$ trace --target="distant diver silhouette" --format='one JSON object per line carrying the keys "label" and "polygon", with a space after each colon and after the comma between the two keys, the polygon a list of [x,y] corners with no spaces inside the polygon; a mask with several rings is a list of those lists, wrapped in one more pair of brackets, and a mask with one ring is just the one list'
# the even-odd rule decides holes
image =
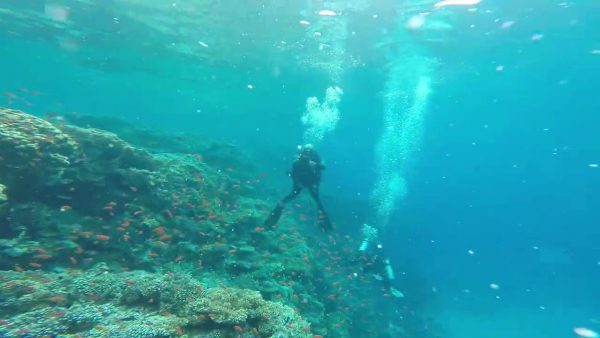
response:
{"label": "distant diver silhouette", "polygon": [[395,275],[390,260],[384,253],[383,246],[380,241],[378,229],[367,224],[363,224],[362,232],[363,234],[363,239],[359,248],[358,260],[361,264],[362,273],[371,275],[382,283],[383,289],[388,295],[398,298],[404,298],[404,294],[394,286],[395,282]]}
{"label": "distant diver silhouette", "polygon": [[319,187],[321,179],[321,173],[325,168],[319,156],[311,144],[306,144],[301,149],[299,154],[293,163],[292,170],[290,174],[293,181],[292,191],[288,195],[278,202],[277,206],[271,212],[265,222],[265,226],[272,227],[277,224],[282,214],[285,205],[299,195],[303,188],[307,188],[311,196],[316,203],[319,211],[318,217],[320,227],[327,231],[332,229],[332,225],[319,197]]}

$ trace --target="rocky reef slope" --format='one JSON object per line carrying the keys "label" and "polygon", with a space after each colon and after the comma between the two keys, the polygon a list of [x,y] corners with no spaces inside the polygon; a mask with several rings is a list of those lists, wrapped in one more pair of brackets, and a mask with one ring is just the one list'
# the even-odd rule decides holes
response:
{"label": "rocky reef slope", "polygon": [[[357,244],[349,237],[319,233],[301,200],[276,229],[265,229],[261,224],[273,201],[260,173],[230,146],[207,141],[161,136],[118,124],[119,131],[128,141],[111,132],[91,127],[86,119],[76,119],[68,124],[62,119],[47,121],[16,110],[0,109],[0,335],[35,337],[59,335],[67,337],[316,337],[405,337],[404,329],[390,321],[391,314],[377,307],[372,294],[379,292],[378,287],[353,274],[355,268],[344,259]],[[375,333],[381,326],[394,327],[383,334]]]}

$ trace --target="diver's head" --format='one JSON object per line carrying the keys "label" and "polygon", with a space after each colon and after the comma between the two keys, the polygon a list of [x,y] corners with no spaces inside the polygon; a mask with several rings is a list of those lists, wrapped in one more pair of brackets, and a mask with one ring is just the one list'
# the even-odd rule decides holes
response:
{"label": "diver's head", "polygon": [[300,147],[300,155],[303,156],[308,157],[315,153],[315,150],[313,145],[311,144],[306,144]]}

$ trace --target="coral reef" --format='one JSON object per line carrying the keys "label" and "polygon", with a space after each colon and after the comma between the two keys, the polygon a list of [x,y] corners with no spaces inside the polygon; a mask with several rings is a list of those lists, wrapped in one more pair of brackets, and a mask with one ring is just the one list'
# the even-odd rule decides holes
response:
{"label": "coral reef", "polygon": [[2,283],[0,303],[0,312],[6,315],[12,315],[11,319],[0,321],[0,333],[9,336],[27,335],[32,337],[53,336],[60,335],[66,337],[142,337],[155,338],[187,335],[191,337],[236,337],[247,331],[249,337],[271,337],[277,334],[287,337],[311,337],[310,326],[291,308],[281,304],[265,301],[257,291],[219,287],[207,290],[197,281],[188,275],[147,273],[143,271],[125,272],[113,272],[106,264],[101,263],[84,272],[70,270],[60,273],[16,272],[0,272]]}
{"label": "coral reef", "polygon": [[5,192],[6,188],[4,185],[0,184],[0,220],[4,219],[6,216],[9,208],[8,205],[8,198]]}
{"label": "coral reef", "polygon": [[3,183],[13,198],[18,198],[24,195],[36,193],[39,187],[59,181],[67,168],[69,168],[74,160],[73,155],[77,150],[77,146],[72,138],[67,135],[51,123],[16,110],[0,109],[0,171],[2,175]]}
{"label": "coral reef", "polygon": [[[358,270],[349,258],[359,245],[351,236],[334,233],[324,236],[314,224],[312,204],[300,198],[275,229],[265,229],[261,223],[276,197],[265,183],[265,179],[235,147],[196,137],[179,136],[171,138],[122,123],[100,123],[95,119],[71,118],[77,125],[66,124],[64,118],[47,121],[19,111],[0,109],[0,315],[0,328],[6,336],[115,337],[310,337],[317,335],[337,338],[370,336],[399,317],[397,310],[384,315],[373,299],[381,290],[366,277],[354,273]],[[114,125],[118,134],[93,127],[109,127]]]}

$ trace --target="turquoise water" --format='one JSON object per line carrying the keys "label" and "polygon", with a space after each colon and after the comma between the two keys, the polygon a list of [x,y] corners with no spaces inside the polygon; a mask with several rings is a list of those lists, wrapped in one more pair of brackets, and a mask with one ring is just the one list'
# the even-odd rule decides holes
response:
{"label": "turquoise water", "polygon": [[[600,331],[600,251],[599,247],[600,127],[600,4],[592,0],[483,1],[469,5],[447,5],[431,1],[348,0],[344,1],[144,1],[140,0],[80,1],[3,0],[0,6],[0,105],[44,117],[80,115],[116,117],[134,125],[176,135],[187,133],[201,134],[233,145],[249,156],[276,191],[267,197],[273,203],[287,192],[289,182],[285,174],[300,143],[313,142],[327,165],[320,193],[339,234],[358,238],[363,222],[378,226],[405,300],[384,303],[394,322],[397,309],[419,312],[421,334],[442,338],[577,337],[574,327]],[[370,337],[366,332],[353,332],[350,337]],[[376,289],[363,297],[380,298]]]}

